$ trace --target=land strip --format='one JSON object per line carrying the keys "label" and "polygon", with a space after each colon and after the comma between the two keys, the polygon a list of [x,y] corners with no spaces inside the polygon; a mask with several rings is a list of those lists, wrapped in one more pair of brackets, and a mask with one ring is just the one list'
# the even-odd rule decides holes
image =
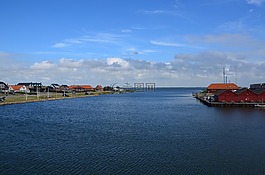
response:
{"label": "land strip", "polygon": [[102,92],[93,92],[83,93],[85,92],[79,93],[68,93],[65,95],[64,95],[61,93],[52,92],[48,93],[47,92],[34,95],[24,94],[16,94],[12,95],[10,94],[6,96],[2,95],[1,97],[5,97],[5,100],[2,102],[0,102],[0,105],[20,104],[23,103],[36,102],[52,100],[60,100],[72,98],[78,98],[82,97],[95,96],[105,94],[110,94],[114,92],[108,91],[104,91]]}

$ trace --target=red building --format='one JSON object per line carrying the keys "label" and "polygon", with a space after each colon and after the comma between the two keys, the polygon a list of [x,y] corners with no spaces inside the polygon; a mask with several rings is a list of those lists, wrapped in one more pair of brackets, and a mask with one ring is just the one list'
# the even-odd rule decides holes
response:
{"label": "red building", "polygon": [[261,103],[265,103],[265,89],[259,89],[252,91],[257,94],[257,102]]}
{"label": "red building", "polygon": [[222,90],[218,91],[215,95],[216,99],[216,101],[221,102],[237,102],[238,96],[237,94],[230,90]]}
{"label": "red building", "polygon": [[90,85],[72,85],[68,87],[70,88],[70,90],[77,92],[82,92],[93,91],[96,89],[94,88]]}
{"label": "red building", "polygon": [[245,88],[243,89],[238,90],[235,92],[238,96],[238,100],[236,101],[241,102],[257,102],[258,96],[258,95],[249,89]]}

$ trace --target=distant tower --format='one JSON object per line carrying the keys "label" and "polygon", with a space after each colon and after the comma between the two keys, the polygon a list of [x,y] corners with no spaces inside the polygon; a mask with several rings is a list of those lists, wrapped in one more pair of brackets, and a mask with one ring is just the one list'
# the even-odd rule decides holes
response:
{"label": "distant tower", "polygon": [[237,73],[236,64],[235,67],[235,82],[237,85]]}

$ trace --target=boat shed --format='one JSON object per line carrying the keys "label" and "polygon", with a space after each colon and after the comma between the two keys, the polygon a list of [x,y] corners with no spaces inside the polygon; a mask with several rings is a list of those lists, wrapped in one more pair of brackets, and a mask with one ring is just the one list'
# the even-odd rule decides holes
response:
{"label": "boat shed", "polygon": [[257,102],[262,103],[264,103],[265,101],[265,89],[257,89],[252,91],[256,94],[257,94]]}
{"label": "boat shed", "polygon": [[231,90],[221,90],[215,93],[215,101],[220,102],[236,102],[238,98],[238,95]]}
{"label": "boat shed", "polygon": [[258,97],[258,95],[254,92],[251,90],[247,88],[243,88],[243,89],[238,90],[235,92],[238,96],[238,97],[237,101],[240,102],[256,102]]}

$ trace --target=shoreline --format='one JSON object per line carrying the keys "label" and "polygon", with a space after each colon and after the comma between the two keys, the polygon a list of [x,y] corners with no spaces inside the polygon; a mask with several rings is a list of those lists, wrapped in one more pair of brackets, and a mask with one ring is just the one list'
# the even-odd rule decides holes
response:
{"label": "shoreline", "polygon": [[[114,93],[110,91],[106,91],[104,92],[94,92],[88,95],[81,93],[83,94],[76,94],[74,95],[72,94],[67,97],[60,96],[58,97],[49,97],[51,98],[45,97],[43,96],[38,99],[31,99],[25,100],[21,100],[21,98],[25,99],[27,97],[20,95],[22,96],[4,96],[6,97],[10,97],[8,98],[4,102],[0,102],[0,106],[10,105],[19,104],[30,103],[39,102],[52,101],[59,100],[72,99],[77,98],[92,97],[102,95],[108,94],[112,94]],[[8,101],[11,97],[12,101]],[[15,100],[16,97],[19,100]],[[35,98],[35,97],[38,98],[35,96],[33,96]],[[32,96],[28,96],[31,97],[32,97]]]}

